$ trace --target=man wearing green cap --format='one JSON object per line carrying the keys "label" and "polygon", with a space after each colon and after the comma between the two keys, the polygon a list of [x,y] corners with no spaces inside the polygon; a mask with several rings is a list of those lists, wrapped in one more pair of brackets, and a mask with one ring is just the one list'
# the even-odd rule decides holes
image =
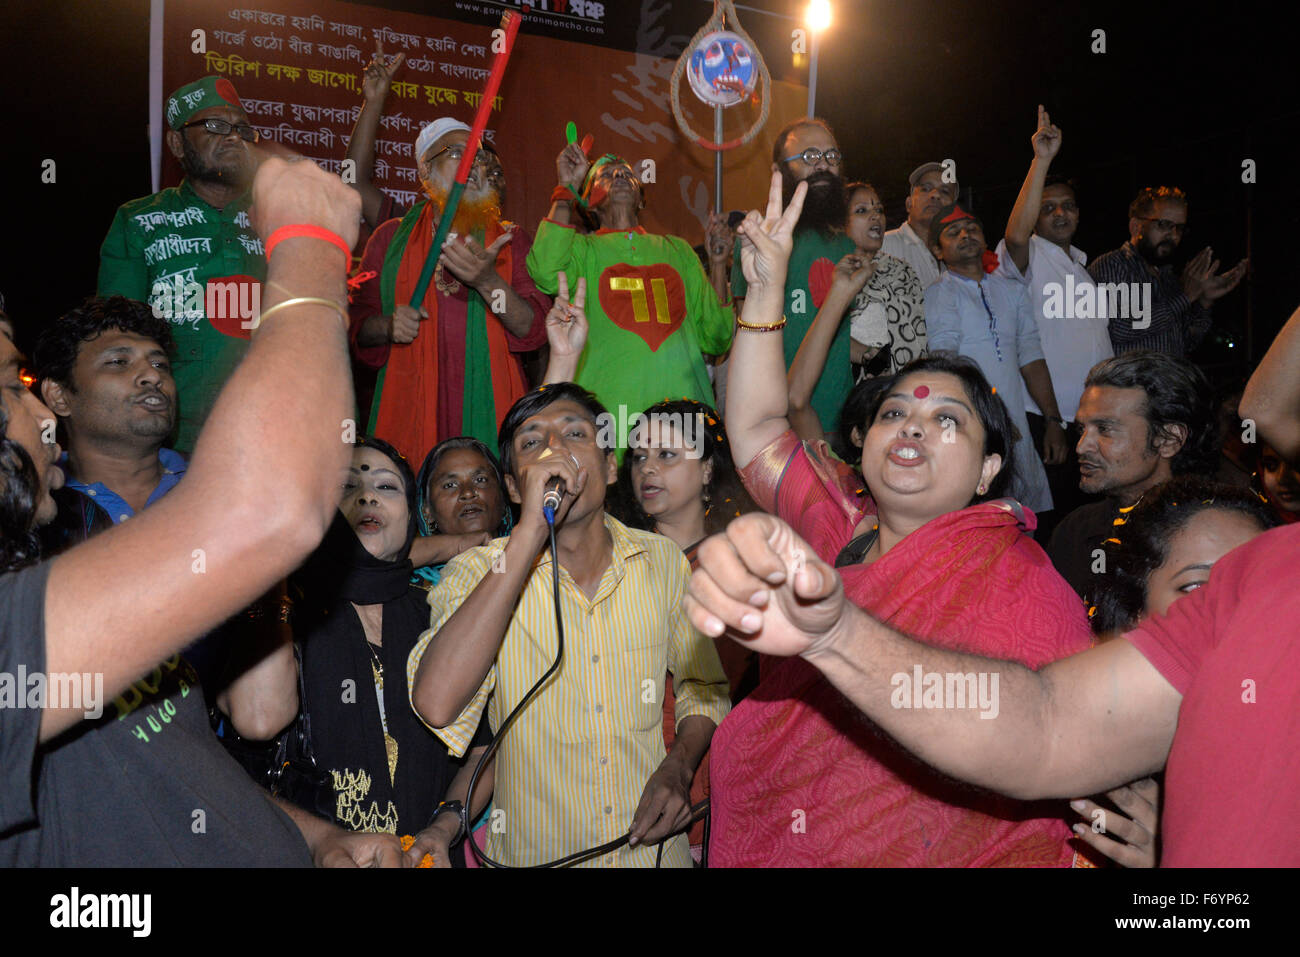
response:
{"label": "man wearing green cap", "polygon": [[173,372],[179,396],[179,429],[175,447],[187,455],[194,447],[198,432],[220,389],[247,350],[249,333],[260,306],[261,285],[266,273],[264,246],[248,222],[249,188],[256,165],[251,147],[260,137],[251,125],[231,82],[212,75],[177,89],[165,103],[166,143],[186,173],[181,185],[121,205],[101,248],[98,295],[120,295],[150,303],[156,315],[170,322],[176,345]]}
{"label": "man wearing green cap", "polygon": [[[585,151],[571,142],[556,160],[559,184],[553,194],[550,215],[540,224],[526,264],[539,289],[554,296],[558,288],[557,274],[566,272],[570,290],[585,276],[587,288],[588,340],[574,380],[592,392],[623,423],[665,397],[685,397],[714,405],[713,387],[702,356],[724,354],[730,346],[735,322],[729,303],[720,302],[693,248],[678,236],[650,234],[638,224],[638,212],[644,206],[641,184],[626,160],[607,154],[589,165]],[[599,229],[582,236],[570,225],[571,204],[575,202],[591,214]],[[620,426],[620,442],[626,437]]]}

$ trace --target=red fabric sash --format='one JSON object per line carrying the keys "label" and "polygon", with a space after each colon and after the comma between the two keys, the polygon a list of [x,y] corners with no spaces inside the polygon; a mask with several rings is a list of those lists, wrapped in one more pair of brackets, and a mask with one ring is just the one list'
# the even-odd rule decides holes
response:
{"label": "red fabric sash", "polygon": [[[460,421],[451,435],[438,435],[437,375],[439,370],[438,315],[437,281],[429,283],[422,303],[428,315],[413,343],[392,345],[385,370],[382,394],[375,399],[379,404],[374,433],[388,441],[412,461],[417,462],[439,441],[461,433]],[[526,387],[521,368],[510,353],[503,326],[498,318],[488,315],[486,323],[496,419],[498,426],[515,400],[526,392]],[[396,304],[409,304],[433,240],[433,204],[426,202],[403,251],[396,280]],[[497,256],[496,271],[507,284],[511,283],[513,260],[511,245],[507,243]],[[492,244],[503,232],[500,224],[493,223],[484,237],[484,246]],[[449,362],[465,362],[468,357],[453,357]],[[455,278],[444,269],[447,279]]]}

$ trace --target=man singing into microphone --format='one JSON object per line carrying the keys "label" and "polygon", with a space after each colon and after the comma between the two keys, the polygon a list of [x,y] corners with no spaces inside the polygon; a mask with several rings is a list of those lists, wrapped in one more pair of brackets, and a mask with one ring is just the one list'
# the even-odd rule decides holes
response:
{"label": "man singing into microphone", "polygon": [[[542,505],[548,489],[562,493],[554,516],[565,652],[560,667],[509,728],[496,756],[494,807],[485,849],[491,858],[512,866],[539,865],[630,834],[630,844],[587,862],[591,866],[656,866],[691,867],[687,836],[690,784],[717,725],[729,711],[729,687],[712,642],[691,626],[680,607],[690,570],[683,553],[668,538],[626,527],[604,512],[606,486],[617,479],[614,449],[601,442],[608,414],[591,393],[568,382],[541,386],[515,402],[502,423],[499,440],[507,491],[523,512],[511,535],[462,553],[445,566],[440,586],[430,593],[431,627],[409,656],[408,677],[413,708],[455,755],[463,754],[485,708],[494,732],[556,659],[558,646],[551,549]],[[662,716],[665,672],[673,675],[678,733],[670,753],[664,751]]]}

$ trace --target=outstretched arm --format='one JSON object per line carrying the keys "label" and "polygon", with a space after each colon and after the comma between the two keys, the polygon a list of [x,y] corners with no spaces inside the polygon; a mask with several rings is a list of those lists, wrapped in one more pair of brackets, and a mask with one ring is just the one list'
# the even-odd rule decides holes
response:
{"label": "outstretched arm", "polygon": [[378,228],[380,211],[384,203],[384,194],[373,183],[375,141],[385,102],[394,76],[405,58],[405,52],[400,52],[389,59],[383,52],[382,41],[377,40],[375,53],[364,74],[363,83],[363,104],[350,138],[346,158],[354,163],[355,182],[350,185],[361,195],[363,215],[372,229]]}
{"label": "outstretched arm", "polygon": [[[262,323],[253,333],[249,351],[224,388],[201,434],[184,482],[155,506],[54,559],[45,599],[47,671],[102,673],[105,693],[110,698],[162,660],[242,608],[295,568],[320,541],[336,507],[351,449],[343,438],[354,409],[346,337],[345,257],[334,244],[309,236],[280,241],[269,260]],[[360,215],[358,194],[312,163],[270,158],[259,168],[253,184],[252,220],[264,242],[280,225],[305,224],[326,228],[355,245]],[[79,710],[45,710],[40,735],[44,741],[82,719]],[[266,316],[273,306],[297,297],[320,297],[338,306],[298,303]]]}
{"label": "outstretched arm", "polygon": [[793,243],[793,234],[808,187],[802,183],[797,187],[789,207],[782,211],[782,186],[779,172],[773,174],[765,217],[752,210],[738,228],[741,238],[741,262],[748,289],[731,354],[727,387],[727,427],[736,467],[746,466],[765,446],[790,427],[787,419],[788,401],[787,390],[773,386],[785,381],[786,373],[780,328],[784,303],[786,274]]}
{"label": "outstretched arm", "polygon": [[[1163,767],[1173,738],[1182,697],[1127,640],[1112,641],[1035,671],[1015,663],[934,648],[894,631],[846,601],[840,579],[787,524],[772,516],[754,513],[735,520],[726,531],[701,545],[686,604],[691,620],[703,633],[715,637],[730,629],[732,636],[762,653],[806,658],[873,721],[920,758],[946,774],[1023,800],[1097,793],[1144,776]],[[987,673],[998,678],[995,718],[977,709],[895,707],[899,675],[909,681],[917,665],[925,672],[944,674]]]}
{"label": "outstretched arm", "polygon": [[834,268],[832,285],[804,339],[788,372],[788,393],[789,419],[799,437],[807,442],[826,439],[822,425],[811,405],[812,396],[824,370],[831,346],[853,300],[870,279],[875,267],[874,256],[855,252],[844,256]]}
{"label": "outstretched arm", "polygon": [[1029,245],[1040,211],[1044,183],[1052,160],[1059,151],[1061,143],[1061,130],[1051,123],[1049,114],[1040,103],[1038,107],[1038,127],[1031,140],[1034,154],[1028,173],[1015,202],[1007,224],[1005,236],[1006,248],[1022,276],[1027,272],[1029,264]]}
{"label": "outstretched arm", "polygon": [[1300,464],[1300,309],[1297,309],[1279,333],[1251,377],[1242,396],[1238,411],[1243,419],[1252,419],[1256,424],[1258,433],[1291,465]]}

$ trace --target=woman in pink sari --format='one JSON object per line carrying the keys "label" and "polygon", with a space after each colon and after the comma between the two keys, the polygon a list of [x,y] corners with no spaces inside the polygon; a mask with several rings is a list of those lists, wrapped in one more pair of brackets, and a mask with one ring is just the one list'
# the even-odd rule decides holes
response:
{"label": "woman in pink sari", "polygon": [[[805,187],[801,185],[782,215],[779,176],[774,178],[766,219],[753,212],[742,226],[742,265],[750,285],[732,354],[728,394],[728,430],[745,485],[758,503],[790,524],[841,575],[847,596],[881,620],[932,645],[1017,661],[1034,668],[1089,647],[1085,609],[1027,533],[1037,525],[1032,512],[1001,496],[1011,473],[1014,434],[1007,411],[973,362],[943,355],[919,359],[900,370],[863,423],[862,471],[867,487],[821,443],[805,446],[789,428],[785,389],[771,387],[785,377],[780,329],[786,265]],[[793,657],[771,663],[758,687],[722,724],[713,740],[711,863],[715,866],[1069,866],[1074,860],[1064,804],[1028,805],[953,783],[891,743],[810,665]],[[895,675],[895,707],[976,707],[996,721],[997,675],[931,676],[918,673]]]}

